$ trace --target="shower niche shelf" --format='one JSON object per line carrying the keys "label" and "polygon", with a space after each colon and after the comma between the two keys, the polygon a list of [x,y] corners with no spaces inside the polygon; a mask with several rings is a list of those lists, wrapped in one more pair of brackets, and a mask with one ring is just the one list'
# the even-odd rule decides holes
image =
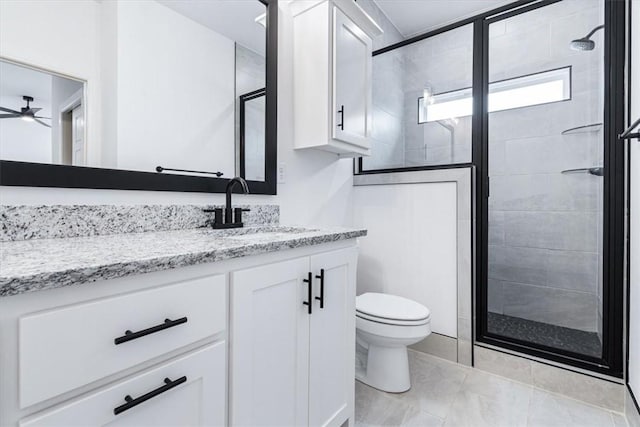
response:
{"label": "shower niche shelf", "polygon": [[584,133],[594,133],[598,132],[602,129],[603,123],[594,123],[592,124],[584,125],[568,129],[562,131],[561,135],[568,135]]}

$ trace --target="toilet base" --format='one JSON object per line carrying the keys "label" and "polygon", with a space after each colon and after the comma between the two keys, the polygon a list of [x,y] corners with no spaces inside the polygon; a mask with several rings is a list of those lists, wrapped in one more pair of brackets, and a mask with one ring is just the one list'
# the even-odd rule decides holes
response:
{"label": "toilet base", "polygon": [[386,347],[369,344],[368,351],[366,368],[361,370],[356,370],[356,379],[365,384],[382,391],[394,393],[401,393],[410,390],[410,381],[407,346]]}

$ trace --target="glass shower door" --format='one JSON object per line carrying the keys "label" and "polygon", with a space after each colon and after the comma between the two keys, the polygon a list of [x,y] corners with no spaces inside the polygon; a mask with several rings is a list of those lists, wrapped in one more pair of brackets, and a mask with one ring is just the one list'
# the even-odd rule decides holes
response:
{"label": "glass shower door", "polygon": [[603,40],[604,0],[566,0],[503,19],[489,24],[488,57],[489,86],[488,105],[488,172],[489,176],[487,278],[487,334],[523,344],[584,358],[602,359],[603,337],[603,197],[604,45]]}

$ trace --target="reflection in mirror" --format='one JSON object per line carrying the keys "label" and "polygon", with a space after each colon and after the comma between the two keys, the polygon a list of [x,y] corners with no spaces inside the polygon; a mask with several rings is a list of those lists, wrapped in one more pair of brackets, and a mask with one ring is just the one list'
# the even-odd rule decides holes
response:
{"label": "reflection in mirror", "polygon": [[76,165],[81,166],[86,164],[84,141],[84,83],[79,81],[43,72],[0,60],[0,159],[7,160]]}
{"label": "reflection in mirror", "polygon": [[[87,79],[65,76],[45,70],[36,60],[28,63],[15,55],[0,60],[0,160],[7,160],[155,172],[157,167],[208,172],[222,171],[224,178],[233,177],[246,169],[248,179],[265,181],[265,110],[263,101],[252,102],[245,109],[245,126],[240,126],[240,96],[265,87],[266,39],[265,5],[259,0],[221,0],[206,2],[195,0],[119,0],[92,3],[100,23],[94,52],[76,52],[79,57],[89,57],[97,51],[96,65],[100,70],[99,78]],[[9,2],[1,7],[4,14],[17,18],[31,15],[44,5],[38,2]],[[73,9],[76,14],[86,13],[87,5],[51,0],[51,4]],[[63,28],[69,24],[63,14],[50,14],[50,28]],[[0,41],[0,52],[19,52],[12,40]],[[245,133],[251,153],[243,154],[240,149],[241,131]],[[243,157],[251,166],[239,163]]]}
{"label": "reflection in mirror", "polygon": [[241,175],[247,179],[260,181],[264,180],[265,174],[265,154],[263,141],[265,140],[265,92],[263,88],[256,91],[239,96],[240,104],[240,110],[239,114],[240,122],[240,130],[239,134],[240,138],[240,159]]}

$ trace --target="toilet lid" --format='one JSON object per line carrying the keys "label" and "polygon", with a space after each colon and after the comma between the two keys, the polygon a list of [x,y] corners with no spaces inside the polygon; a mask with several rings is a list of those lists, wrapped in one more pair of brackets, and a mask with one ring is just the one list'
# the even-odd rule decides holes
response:
{"label": "toilet lid", "polygon": [[409,299],[394,295],[378,293],[366,293],[356,297],[356,311],[371,317],[394,320],[407,321],[423,320],[430,318],[430,311],[422,305]]}

